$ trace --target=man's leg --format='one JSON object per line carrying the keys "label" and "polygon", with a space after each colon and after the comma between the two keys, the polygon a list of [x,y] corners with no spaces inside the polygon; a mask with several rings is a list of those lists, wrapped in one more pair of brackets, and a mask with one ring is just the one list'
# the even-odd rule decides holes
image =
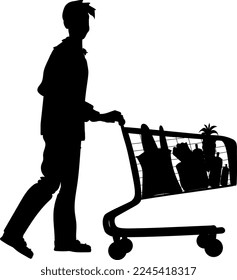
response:
{"label": "man's leg", "polygon": [[80,153],[81,145],[80,140],[70,139],[72,141],[68,142],[66,140],[66,147],[64,147],[64,151],[62,167],[61,187],[56,199],[54,211],[54,218],[55,240],[55,251],[67,251],[86,252],[90,252],[91,250],[90,246],[86,244],[81,244],[76,238],[76,228],[75,201],[78,179],[79,168],[80,160]]}
{"label": "man's leg", "polygon": [[39,212],[44,206],[52,197],[52,188],[48,187],[53,185],[53,183],[47,182],[47,178],[42,178],[39,182],[32,186],[26,193],[19,204],[7,225],[2,236],[1,240],[7,244],[13,247],[18,251],[31,259],[33,256],[33,252],[29,249],[24,241],[23,236],[30,225],[36,216]]}
{"label": "man's leg", "polygon": [[[52,165],[55,160],[54,157],[55,152],[48,147],[47,142],[44,153],[44,160],[42,164],[42,170],[43,174],[48,176],[42,178],[28,190],[22,199],[11,218],[4,231],[4,233],[1,239],[2,241],[11,246],[21,253],[30,258],[33,257],[33,253],[27,246],[23,238],[23,236],[30,225],[36,216],[48,201],[52,198],[52,194],[57,190],[60,184],[60,182],[54,175],[54,179],[50,179],[48,175],[49,175],[50,166]],[[47,166],[47,168],[43,168],[43,166]]]}

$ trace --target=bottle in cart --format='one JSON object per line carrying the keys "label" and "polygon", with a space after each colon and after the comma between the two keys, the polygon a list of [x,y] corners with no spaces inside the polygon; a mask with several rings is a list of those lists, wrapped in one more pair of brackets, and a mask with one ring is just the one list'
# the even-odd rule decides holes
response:
{"label": "bottle in cart", "polygon": [[192,153],[193,157],[193,163],[192,161],[193,169],[193,184],[197,186],[195,187],[198,189],[207,188],[208,186],[208,178],[206,170],[206,166],[203,152],[198,146],[198,144],[195,144],[195,148]]}
{"label": "bottle in cart", "polygon": [[210,165],[209,183],[211,187],[215,188],[220,186],[221,173],[222,165],[222,160],[219,156],[219,154],[218,152],[215,158],[214,157]]}
{"label": "bottle in cart", "polygon": [[221,186],[225,187],[226,186],[228,185],[229,167],[228,169],[227,163],[223,168],[222,170],[221,179]]}

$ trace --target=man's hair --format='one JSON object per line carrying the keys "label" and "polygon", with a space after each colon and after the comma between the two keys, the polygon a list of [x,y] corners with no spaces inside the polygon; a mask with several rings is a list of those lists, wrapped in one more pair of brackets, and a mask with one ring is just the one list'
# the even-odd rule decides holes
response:
{"label": "man's hair", "polygon": [[89,3],[83,3],[83,0],[76,0],[78,1],[73,1],[68,3],[64,8],[62,16],[65,25],[68,25],[69,22],[74,19],[86,14],[95,17],[95,9],[89,5],[91,4]]}

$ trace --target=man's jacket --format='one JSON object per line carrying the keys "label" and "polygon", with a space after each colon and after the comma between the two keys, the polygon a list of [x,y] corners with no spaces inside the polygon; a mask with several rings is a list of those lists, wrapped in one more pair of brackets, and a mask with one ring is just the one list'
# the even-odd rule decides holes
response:
{"label": "man's jacket", "polygon": [[85,140],[85,135],[84,122],[90,120],[94,120],[98,117],[99,113],[93,109],[93,106],[85,101],[88,76],[88,68],[85,56],[86,52],[84,49],[80,49],[70,38],[65,38],[62,43],[55,47],[50,56],[44,70],[43,79],[37,91],[44,97],[43,103],[41,123],[41,135],[77,135],[81,140]]}

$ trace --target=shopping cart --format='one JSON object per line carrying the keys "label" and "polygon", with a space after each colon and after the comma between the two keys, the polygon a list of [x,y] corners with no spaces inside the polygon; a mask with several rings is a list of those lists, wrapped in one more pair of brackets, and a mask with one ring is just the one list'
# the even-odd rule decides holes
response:
{"label": "shopping cart", "polygon": [[[152,228],[123,228],[119,227],[115,224],[115,220],[118,216],[137,205],[144,199],[158,197],[162,197],[167,195],[182,194],[198,191],[212,190],[218,188],[228,187],[236,185],[237,162],[236,149],[236,141],[227,137],[212,134],[211,138],[215,145],[216,158],[221,158],[222,166],[222,176],[218,181],[219,184],[210,186],[211,183],[206,184],[204,179],[199,187],[190,183],[188,188],[187,180],[183,177],[182,172],[177,171],[180,161],[174,154],[182,155],[182,152],[188,149],[192,154],[197,147],[200,152],[203,143],[204,135],[178,132],[164,131],[162,127],[158,130],[146,128],[152,137],[152,139],[143,134],[145,124],[140,128],[132,128],[120,126],[126,146],[130,163],[135,192],[133,200],[105,214],[103,220],[104,231],[113,238],[113,242],[109,247],[108,251],[111,258],[118,260],[124,258],[126,254],[132,250],[133,244],[129,237],[173,236],[193,235],[197,235],[197,242],[198,246],[204,249],[207,254],[212,257],[219,256],[223,249],[222,243],[216,238],[217,234],[221,234],[225,232],[224,227],[216,227],[215,225],[205,226],[172,227]],[[157,149],[158,160],[154,161],[148,156],[153,165],[157,162],[162,169],[160,173],[158,169],[155,171],[160,183],[154,183],[155,187],[146,192],[145,183],[149,190],[148,180],[150,167],[147,168],[148,173],[144,175],[145,169],[145,164],[146,159],[144,149],[145,145],[147,149]],[[205,173],[211,177],[209,168],[205,167]],[[169,179],[162,177],[158,177],[164,173]],[[165,160],[163,165],[160,164],[160,159]],[[181,153],[176,152],[180,148]],[[186,149],[182,150],[184,144]]]}

